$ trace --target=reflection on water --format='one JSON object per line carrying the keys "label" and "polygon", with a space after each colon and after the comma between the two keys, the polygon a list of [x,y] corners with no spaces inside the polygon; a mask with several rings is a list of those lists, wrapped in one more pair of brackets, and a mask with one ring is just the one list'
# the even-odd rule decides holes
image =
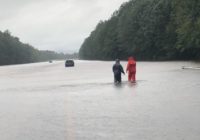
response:
{"label": "reflection on water", "polygon": [[111,83],[115,86],[114,87],[118,88],[131,87],[129,88],[136,87],[138,83],[142,81],[143,80],[138,80],[134,82],[123,81],[122,83]]}
{"label": "reflection on water", "polygon": [[[200,96],[199,92],[200,88],[200,70],[182,69],[182,66],[195,67],[199,67],[200,63],[186,62],[138,62],[137,65],[136,83],[131,83],[127,81],[127,75],[122,75],[122,83],[117,85],[113,83],[113,79],[112,66],[114,62],[88,61],[75,61],[75,68],[64,68],[64,61],[53,61],[53,63],[40,63],[0,67],[0,125],[0,139],[5,140],[78,140],[100,140],[104,139],[127,140],[131,140],[135,139],[142,140],[175,140],[179,139],[198,140],[200,136],[200,121],[199,117],[200,113]],[[125,68],[127,62],[120,62]]]}

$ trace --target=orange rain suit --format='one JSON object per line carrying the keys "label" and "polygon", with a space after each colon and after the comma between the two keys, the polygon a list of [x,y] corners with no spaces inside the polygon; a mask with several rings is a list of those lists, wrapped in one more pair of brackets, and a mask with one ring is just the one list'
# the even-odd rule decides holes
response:
{"label": "orange rain suit", "polygon": [[135,82],[136,78],[135,79],[136,71],[136,62],[134,58],[133,57],[129,57],[127,66],[126,71],[127,73],[128,71],[128,81]]}

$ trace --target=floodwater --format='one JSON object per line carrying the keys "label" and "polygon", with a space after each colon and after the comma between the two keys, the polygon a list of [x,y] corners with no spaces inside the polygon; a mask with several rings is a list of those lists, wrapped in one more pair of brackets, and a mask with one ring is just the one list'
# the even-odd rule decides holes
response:
{"label": "floodwater", "polygon": [[[182,69],[182,66],[199,67],[200,63],[188,62],[137,62],[137,82],[132,84],[127,82],[127,74],[122,76],[122,85],[117,85],[113,84],[112,66],[114,62],[91,61],[81,61],[77,60],[74,67],[64,68],[64,61],[54,61],[52,64],[47,62],[21,65],[5,66],[0,66],[0,140],[200,140],[200,70]],[[121,62],[125,69],[126,62]]]}

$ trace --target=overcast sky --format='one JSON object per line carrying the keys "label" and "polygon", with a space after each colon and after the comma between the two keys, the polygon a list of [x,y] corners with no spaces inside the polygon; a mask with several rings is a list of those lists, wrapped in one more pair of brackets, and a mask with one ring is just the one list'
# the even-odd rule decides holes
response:
{"label": "overcast sky", "polygon": [[22,42],[27,43],[33,46],[38,49],[43,50],[51,50],[61,52],[78,52],[79,49],[85,38],[89,36],[90,33],[95,27],[100,20],[107,20],[111,16],[113,12],[119,8],[122,3],[129,0],[0,0],[0,30],[2,31],[9,30],[13,36],[19,37]]}

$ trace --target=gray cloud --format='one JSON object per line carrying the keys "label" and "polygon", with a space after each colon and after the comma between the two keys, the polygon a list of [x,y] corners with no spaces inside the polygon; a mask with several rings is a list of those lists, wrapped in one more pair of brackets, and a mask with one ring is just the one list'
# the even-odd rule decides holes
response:
{"label": "gray cloud", "polygon": [[90,33],[95,27],[97,23],[101,20],[105,20],[109,18],[114,11],[118,9],[121,4],[128,0],[64,0],[20,0],[16,1],[10,0],[0,0],[0,30],[5,31],[3,30],[9,29],[14,36],[18,36],[22,42],[28,43],[39,49],[45,49],[59,51],[77,51],[84,40]]}

